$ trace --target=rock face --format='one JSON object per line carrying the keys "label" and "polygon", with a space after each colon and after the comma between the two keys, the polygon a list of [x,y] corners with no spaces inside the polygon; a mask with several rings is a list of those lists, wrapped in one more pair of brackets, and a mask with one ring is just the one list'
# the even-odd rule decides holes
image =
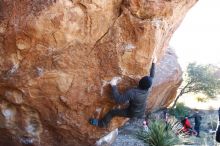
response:
{"label": "rock face", "polygon": [[[87,122],[90,117],[102,117],[109,109],[118,106],[110,99],[111,91],[108,82],[115,76],[121,76],[123,79],[119,87],[121,91],[137,84],[139,79],[148,73],[154,53],[159,59],[164,56],[170,37],[178,26],[188,10],[195,4],[197,0],[84,0],[40,0],[36,1],[26,0],[22,1],[18,0],[2,0],[0,3],[0,96],[0,145],[9,146],[31,145],[42,146],[56,146],[91,145],[99,138],[119,126],[125,122],[125,118],[115,118],[108,129],[102,129],[91,126]],[[181,73],[177,64],[172,62],[175,57],[171,57],[170,61],[165,62],[162,58],[159,67],[157,70],[156,77],[148,105],[148,109],[158,108],[158,106],[166,106],[173,98],[180,80]],[[169,52],[166,56],[170,56]]]}

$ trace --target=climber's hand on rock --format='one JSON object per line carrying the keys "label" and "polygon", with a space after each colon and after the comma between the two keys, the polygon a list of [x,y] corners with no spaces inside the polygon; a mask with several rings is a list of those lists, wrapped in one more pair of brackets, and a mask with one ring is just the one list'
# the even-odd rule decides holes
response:
{"label": "climber's hand on rock", "polygon": [[121,77],[113,77],[111,81],[110,82],[111,87],[112,86],[116,86],[121,80]]}
{"label": "climber's hand on rock", "polygon": [[153,63],[156,63],[157,62],[157,58],[156,55],[153,59]]}

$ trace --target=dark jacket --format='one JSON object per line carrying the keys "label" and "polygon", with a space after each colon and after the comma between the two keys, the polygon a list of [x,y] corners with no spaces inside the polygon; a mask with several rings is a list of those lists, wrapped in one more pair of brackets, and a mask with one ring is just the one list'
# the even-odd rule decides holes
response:
{"label": "dark jacket", "polygon": [[220,122],[217,128],[216,135],[216,141],[220,143]]}
{"label": "dark jacket", "polygon": [[[133,117],[142,117],[144,115],[146,107],[146,102],[148,94],[148,88],[147,90],[143,90],[138,88],[134,88],[127,90],[124,94],[120,94],[116,86],[112,86],[112,90],[114,99],[116,102],[117,103],[127,103],[125,102],[129,101],[129,105],[128,108],[129,114]],[[155,65],[153,62],[152,65],[150,72],[150,78],[153,78],[155,73]]]}
{"label": "dark jacket", "polygon": [[219,119],[219,124],[217,128],[216,135],[216,141],[220,143],[220,107],[218,111]]}
{"label": "dark jacket", "polygon": [[195,122],[195,127],[200,126],[202,118],[200,114],[199,113],[195,113],[195,114],[188,118],[194,118]]}

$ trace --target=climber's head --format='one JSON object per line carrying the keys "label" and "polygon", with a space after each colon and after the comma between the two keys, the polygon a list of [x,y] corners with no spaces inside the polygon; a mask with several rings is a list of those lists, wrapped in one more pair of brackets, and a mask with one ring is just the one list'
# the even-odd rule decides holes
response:
{"label": "climber's head", "polygon": [[148,76],[145,76],[142,78],[141,79],[139,82],[139,83],[138,87],[143,90],[149,89],[151,87],[152,83],[152,78]]}

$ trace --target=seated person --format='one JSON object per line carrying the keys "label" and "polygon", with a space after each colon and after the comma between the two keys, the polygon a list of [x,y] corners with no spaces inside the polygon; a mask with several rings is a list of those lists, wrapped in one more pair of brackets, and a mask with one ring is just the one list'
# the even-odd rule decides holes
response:
{"label": "seated person", "polygon": [[191,134],[192,132],[192,127],[190,122],[188,118],[189,117],[185,117],[181,122],[183,125],[182,131],[186,133],[187,133]]}

